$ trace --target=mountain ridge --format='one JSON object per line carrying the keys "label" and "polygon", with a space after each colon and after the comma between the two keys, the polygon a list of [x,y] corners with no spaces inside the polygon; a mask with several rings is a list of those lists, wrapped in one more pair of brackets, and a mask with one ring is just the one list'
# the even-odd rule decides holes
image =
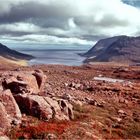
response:
{"label": "mountain ridge", "polygon": [[21,53],[15,50],[13,50],[4,45],[0,43],[0,56],[8,59],[17,60],[29,60],[35,58],[33,56],[26,54]]}
{"label": "mountain ridge", "polygon": [[117,36],[100,40],[88,51],[84,54],[82,55],[86,57],[87,57],[84,62],[86,63],[93,62],[111,62],[128,63],[140,63],[140,55],[139,57],[140,51],[140,37],[134,37],[126,36],[122,35],[124,36]]}

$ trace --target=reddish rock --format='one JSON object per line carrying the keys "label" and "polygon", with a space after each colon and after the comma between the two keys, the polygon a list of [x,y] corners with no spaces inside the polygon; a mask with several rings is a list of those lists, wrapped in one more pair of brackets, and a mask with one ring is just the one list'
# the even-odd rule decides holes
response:
{"label": "reddish rock", "polygon": [[39,69],[40,70],[35,70],[33,73],[34,77],[35,76],[38,86],[38,87],[40,90],[41,92],[45,86],[46,76],[47,75],[44,75],[43,71]]}
{"label": "reddish rock", "polygon": [[[58,101],[54,99],[48,98],[50,97],[46,97],[35,95],[15,95],[15,98],[22,112],[23,113],[37,117],[44,120],[56,119],[57,120],[68,120],[73,118],[73,113],[72,106],[65,101],[63,100],[58,100]],[[59,101],[59,105],[58,103]]]}
{"label": "reddish rock", "polygon": [[5,108],[6,111],[8,115],[10,120],[11,120],[11,123],[18,124],[16,123],[20,123],[21,115],[21,113],[17,104],[11,92],[9,91],[11,90],[6,90],[1,92],[0,93],[0,98],[1,102]]}
{"label": "reddish rock", "polygon": [[74,119],[73,108],[73,106],[65,100],[62,99],[58,101],[62,112],[67,116],[70,118],[68,119]]}
{"label": "reddish rock", "polygon": [[35,93],[33,94],[38,94],[39,92],[39,90],[37,82],[35,76],[34,77],[31,73],[25,72],[12,72],[11,74],[7,73],[5,73],[4,77],[5,75],[5,77],[3,81],[3,87],[6,89],[10,89],[12,93],[17,94],[21,93],[22,94],[26,93],[30,94]]}
{"label": "reddish rock", "polygon": [[42,96],[34,95],[27,95],[29,96],[23,95],[16,95],[15,98],[20,108],[20,109],[22,112],[23,113],[37,117],[41,119],[48,120],[52,118],[52,114],[53,114],[52,110],[50,106],[45,100]]}
{"label": "reddish rock", "polygon": [[2,103],[1,101],[0,104],[0,131],[1,133],[5,131],[6,129],[7,131],[9,127],[10,129],[11,124],[10,126],[10,120],[5,108],[3,104]]}
{"label": "reddish rock", "polygon": [[126,114],[125,111],[124,111],[120,109],[119,111],[118,109],[118,113],[122,114]]}
{"label": "reddish rock", "polygon": [[48,97],[44,97],[45,101],[49,104],[51,109],[52,109],[53,115],[52,113],[52,118],[56,120],[69,120],[69,116],[64,114],[60,108],[60,107],[57,101],[52,99]]}
{"label": "reddish rock", "polygon": [[6,90],[2,92],[1,91],[0,97],[1,101],[4,105],[6,109],[8,114],[10,114],[10,116],[14,118],[14,117],[19,118],[21,118],[21,113],[17,104],[10,90]]}

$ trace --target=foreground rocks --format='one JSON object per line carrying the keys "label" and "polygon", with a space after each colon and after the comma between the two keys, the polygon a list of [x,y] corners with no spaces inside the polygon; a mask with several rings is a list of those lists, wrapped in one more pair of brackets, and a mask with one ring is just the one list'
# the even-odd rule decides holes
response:
{"label": "foreground rocks", "polygon": [[1,116],[0,114],[1,118],[0,116],[1,120],[1,123],[0,128],[5,131],[6,130],[12,125],[19,125],[17,124],[21,123],[21,113],[19,108],[11,92],[9,91],[11,90],[4,90],[6,91],[1,91],[0,94],[0,106],[1,110],[0,108],[1,112],[0,110]]}
{"label": "foreground rocks", "polygon": [[36,77],[31,74],[32,73],[22,72],[12,72],[8,73],[5,73],[2,75],[6,78],[4,78],[2,84],[5,90],[6,89],[10,89],[13,94],[20,94],[18,93],[23,94],[38,94],[40,90],[39,91],[39,86],[37,82]]}
{"label": "foreground rocks", "polygon": [[70,104],[66,101],[59,99],[52,99],[49,97],[34,95],[16,95],[15,98],[23,114],[24,113],[28,115],[31,115],[47,121],[51,119],[56,120],[66,120],[73,119],[73,112],[71,104]]}
{"label": "foreground rocks", "polygon": [[34,70],[36,71],[29,72],[23,71],[25,72],[16,71],[4,72],[1,77],[1,82],[2,84],[0,90],[0,121],[1,119],[0,128],[0,132],[3,133],[7,131],[7,130],[11,128],[11,126],[20,124],[21,122],[22,115],[21,113],[39,118],[39,119],[48,121],[51,120],[55,120],[60,121],[65,120],[69,120],[74,118],[72,105],[67,101],[60,98],[54,98],[48,97],[42,94],[44,91],[45,87],[46,77],[43,72],[44,71],[38,70]]}
{"label": "foreground rocks", "polygon": [[[0,71],[0,89],[1,93],[6,93],[12,90],[11,94],[14,98],[17,105],[22,115],[21,119],[22,123],[19,125],[14,121],[17,115],[10,114],[5,103],[0,102],[1,111],[0,115],[3,122],[0,124],[1,130],[10,130],[9,133],[0,132],[0,136],[4,136],[6,134],[12,139],[22,138],[27,139],[90,139],[139,139],[140,135],[140,112],[139,108],[140,102],[140,77],[139,79],[140,71],[140,67],[119,66],[115,65],[104,65],[93,65],[75,67],[61,66],[54,65],[26,67],[9,71]],[[8,85],[14,81],[9,82],[10,79],[15,79],[14,87]],[[13,99],[7,94],[2,98],[8,100],[7,97],[11,100]],[[119,79],[116,81],[108,80],[108,78],[115,79]],[[94,77],[100,77],[100,80]],[[123,81],[119,83],[120,78]],[[28,82],[32,80],[32,84]],[[13,87],[17,90],[13,91]],[[11,127],[12,125],[12,129],[8,129]]]}
{"label": "foreground rocks", "polygon": [[10,118],[9,120],[8,115],[3,104],[0,102],[0,122],[1,120],[0,127],[0,132],[4,132],[6,130],[10,127]]}

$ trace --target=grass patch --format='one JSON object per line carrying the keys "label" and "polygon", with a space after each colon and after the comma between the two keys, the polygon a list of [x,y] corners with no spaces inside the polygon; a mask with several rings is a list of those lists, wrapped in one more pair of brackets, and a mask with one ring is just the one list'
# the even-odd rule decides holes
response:
{"label": "grass patch", "polygon": [[55,134],[57,136],[61,135],[70,125],[71,127],[71,122],[66,121],[56,122],[48,122],[38,121],[38,123],[34,123],[34,125],[29,123],[28,124],[26,127],[14,128],[10,130],[7,134],[10,139],[46,139],[48,134]]}

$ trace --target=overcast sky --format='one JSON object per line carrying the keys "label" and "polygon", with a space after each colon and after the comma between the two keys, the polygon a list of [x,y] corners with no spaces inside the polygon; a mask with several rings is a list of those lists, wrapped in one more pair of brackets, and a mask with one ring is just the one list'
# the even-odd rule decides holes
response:
{"label": "overcast sky", "polygon": [[119,35],[123,35],[140,36],[140,0],[0,0],[0,43],[26,43],[35,44],[33,43],[40,44],[71,44],[88,45],[92,45],[96,41],[102,38]]}

